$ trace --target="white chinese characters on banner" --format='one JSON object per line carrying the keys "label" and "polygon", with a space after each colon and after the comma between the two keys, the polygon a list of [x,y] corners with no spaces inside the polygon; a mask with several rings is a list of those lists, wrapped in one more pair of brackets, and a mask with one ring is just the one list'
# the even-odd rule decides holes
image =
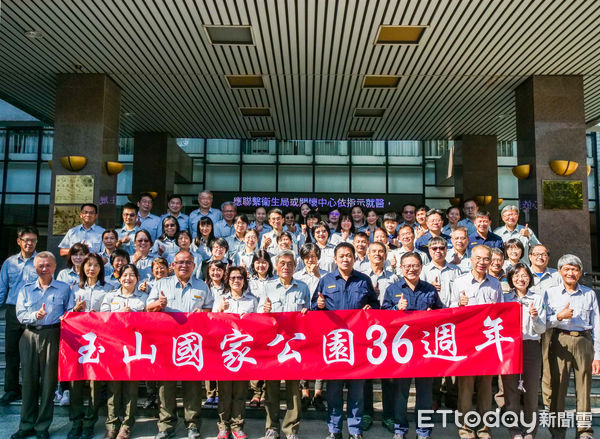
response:
{"label": "white chinese characters on banner", "polygon": [[514,342],[513,337],[504,337],[500,335],[500,330],[504,329],[503,328],[502,324],[502,318],[498,317],[499,318],[492,320],[489,316],[484,320],[484,325],[489,328],[483,331],[488,340],[474,348],[479,351],[491,345],[495,345],[498,357],[503,362],[503,356],[502,351],[501,342]]}
{"label": "white chinese characters on banner", "polygon": [[347,329],[336,329],[323,336],[323,357],[326,364],[330,364],[340,362],[346,362],[353,366],[355,359],[354,353],[353,332]]}
{"label": "white chinese characters on banner", "polygon": [[190,332],[173,339],[173,353],[172,351],[174,365],[179,366],[191,365],[201,372],[203,365],[202,336],[195,332]]}
{"label": "white chinese characters on banner", "polygon": [[[97,338],[96,334],[92,332],[83,335],[82,338],[88,342],[88,344],[81,346],[78,350],[78,354],[81,356],[77,359],[80,364],[93,363],[99,364],[99,354],[105,352],[105,348],[100,345],[97,347],[95,346],[95,342]],[[94,358],[94,356],[97,352],[97,354]]]}
{"label": "white chinese characters on banner", "polygon": [[246,346],[241,349],[242,344],[253,341],[253,337],[248,334],[242,334],[238,329],[233,329],[231,334],[226,334],[220,344],[220,348],[222,351],[222,355],[225,367],[232,372],[236,372],[240,370],[244,362],[256,365],[257,361],[253,358],[247,356],[251,349],[250,347]]}
{"label": "white chinese characters on banner", "polygon": [[421,340],[427,353],[422,357],[427,358],[435,358],[453,361],[460,361],[468,357],[466,356],[457,356],[457,346],[455,336],[455,325],[451,323],[447,323],[435,327],[435,340],[434,351],[432,352],[430,348],[430,342],[424,339],[430,337],[430,332],[427,331],[423,331],[425,337]]}
{"label": "white chinese characters on banner", "polygon": [[123,350],[124,354],[123,361],[126,365],[132,361],[145,359],[150,361],[152,365],[155,362],[157,349],[155,345],[150,345],[151,350],[149,354],[142,354],[142,334],[136,331],[135,333],[136,343],[135,355],[130,355],[128,350],[126,346],[123,346]]}
{"label": "white chinese characters on banner", "polygon": [[[278,355],[277,358],[280,364],[285,362],[291,359],[295,359],[299,363],[301,363],[301,355],[298,351],[292,350],[289,345],[292,341],[297,340],[306,340],[306,336],[302,333],[295,333],[293,337],[285,343],[284,348]],[[266,345],[271,347],[276,345],[282,342],[284,338],[281,334],[277,334],[275,338],[270,342]]]}

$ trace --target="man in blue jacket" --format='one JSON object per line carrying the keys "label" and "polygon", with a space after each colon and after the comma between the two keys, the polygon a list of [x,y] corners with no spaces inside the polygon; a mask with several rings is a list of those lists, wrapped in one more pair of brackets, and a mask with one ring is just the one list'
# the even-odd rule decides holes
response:
{"label": "man in blue jacket", "polygon": [[[432,284],[419,280],[422,268],[422,260],[419,254],[414,252],[408,252],[401,257],[400,264],[403,277],[387,288],[382,306],[383,309],[394,310],[402,312],[411,311],[424,311],[443,308],[444,306],[440,299],[436,288]],[[393,379],[393,391],[395,395],[394,406],[395,423],[394,428],[394,439],[404,439],[408,432],[407,405],[412,378]],[[430,437],[432,428],[421,428],[418,424],[419,410],[430,410],[432,405],[432,393],[433,377],[424,377],[415,379],[416,393],[416,406],[415,415],[417,427],[416,431],[418,439],[425,439]]]}
{"label": "man in blue jacket", "polygon": [[[311,308],[315,310],[343,310],[380,308],[378,297],[368,276],[353,269],[355,258],[355,251],[353,246],[345,241],[336,246],[334,253],[334,260],[337,266],[336,270],[322,277],[318,284],[312,299]],[[326,439],[342,439],[343,410],[343,396],[344,380],[328,380],[327,385],[327,401],[329,434]],[[347,414],[348,429],[351,439],[362,439],[361,423],[364,406],[364,380],[345,380],[348,389]]]}

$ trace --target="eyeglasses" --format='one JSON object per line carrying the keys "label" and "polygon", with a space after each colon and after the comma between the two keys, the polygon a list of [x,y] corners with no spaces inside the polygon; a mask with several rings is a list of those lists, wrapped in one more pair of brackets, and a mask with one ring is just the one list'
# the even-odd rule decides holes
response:
{"label": "eyeglasses", "polygon": [[476,256],[472,258],[477,262],[483,261],[484,262],[491,262],[491,258],[489,257],[482,257]]}
{"label": "eyeglasses", "polygon": [[431,247],[429,248],[430,250],[435,252],[436,251],[442,251],[446,250],[446,247],[440,246],[442,247]]}
{"label": "eyeglasses", "polygon": [[402,269],[407,270],[415,270],[420,268],[421,266],[421,264],[412,264],[408,265],[401,265]]}
{"label": "eyeglasses", "polygon": [[548,253],[544,252],[545,253],[532,253],[531,255],[536,258],[543,258],[548,257]]}
{"label": "eyeglasses", "polygon": [[123,216],[129,217],[133,217],[137,215],[134,213],[123,213]]}
{"label": "eyeglasses", "polygon": [[35,243],[37,242],[37,238],[35,239],[27,239],[19,238],[20,240],[21,241],[25,243]]}
{"label": "eyeglasses", "polygon": [[413,210],[406,210],[402,212],[405,214],[413,214],[416,212]]}
{"label": "eyeglasses", "polygon": [[135,242],[139,243],[150,242],[148,239],[137,239]]}
{"label": "eyeglasses", "polygon": [[96,215],[96,212],[94,211],[82,211],[81,214],[84,215]]}
{"label": "eyeglasses", "polygon": [[174,264],[177,265],[193,265],[194,263],[194,262],[189,260],[186,260],[182,261],[175,261]]}
{"label": "eyeglasses", "polygon": [[230,275],[229,280],[234,281],[239,281],[244,279],[244,277],[242,276],[231,276]]}

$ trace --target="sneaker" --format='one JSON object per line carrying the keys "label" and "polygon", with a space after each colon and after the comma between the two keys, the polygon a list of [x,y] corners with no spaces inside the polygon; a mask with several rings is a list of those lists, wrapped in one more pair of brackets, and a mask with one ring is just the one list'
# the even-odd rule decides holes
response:
{"label": "sneaker", "polygon": [[55,391],[55,396],[53,401],[55,404],[59,404],[62,398],[62,393],[58,390]]}
{"label": "sneaker", "polygon": [[288,434],[290,435],[286,435],[286,439],[299,439],[299,436],[295,434]]}
{"label": "sneaker", "polygon": [[169,429],[171,430],[162,431],[158,432],[158,433],[155,437],[155,439],[170,439],[174,437],[175,435],[175,429]]}
{"label": "sneaker", "polygon": [[405,435],[402,433],[395,433],[393,437],[393,439],[405,439]]}
{"label": "sneaker", "polygon": [[371,426],[373,422],[372,423],[372,418],[370,415],[366,414],[365,413],[362,417],[361,424],[361,430],[363,431],[367,431]]}
{"label": "sneaker", "polygon": [[272,429],[267,429],[265,434],[264,439],[277,439],[279,438],[279,434],[276,430]]}
{"label": "sneaker", "polygon": [[232,431],[231,434],[234,439],[247,439],[247,435],[242,431],[244,430],[239,430],[235,431]]}
{"label": "sneaker", "polygon": [[521,435],[517,435],[513,436],[513,439],[523,439],[523,436]]}
{"label": "sneaker", "polygon": [[353,434],[355,435],[351,435],[350,434],[349,439],[364,439],[362,434]]}
{"label": "sneaker", "polygon": [[343,439],[342,433],[329,433],[329,435],[325,438],[328,439]]}
{"label": "sneaker", "polygon": [[60,406],[66,406],[70,405],[70,392],[69,390],[65,390],[63,393],[59,403]]}
{"label": "sneaker", "polygon": [[215,398],[211,397],[209,397],[205,402],[203,406],[205,408],[213,408],[215,405]]}
{"label": "sneaker", "polygon": [[430,439],[430,436],[428,435],[417,435],[417,439]]}
{"label": "sneaker", "polygon": [[388,418],[383,420],[382,423],[384,427],[385,428],[392,433],[394,433],[395,429],[394,426],[395,424],[393,419]]}
{"label": "sneaker", "polygon": [[201,436],[199,430],[195,427],[189,427],[187,433],[187,438],[190,439],[201,439]]}
{"label": "sneaker", "polygon": [[218,434],[217,439],[229,439],[230,435],[229,431],[224,429],[220,429]]}
{"label": "sneaker", "polygon": [[142,406],[144,410],[145,409],[156,408],[157,406],[157,395],[155,394],[149,394],[144,402]]}
{"label": "sneaker", "polygon": [[319,411],[325,411],[326,409],[323,399],[322,395],[316,395],[312,400],[312,404],[318,412]]}

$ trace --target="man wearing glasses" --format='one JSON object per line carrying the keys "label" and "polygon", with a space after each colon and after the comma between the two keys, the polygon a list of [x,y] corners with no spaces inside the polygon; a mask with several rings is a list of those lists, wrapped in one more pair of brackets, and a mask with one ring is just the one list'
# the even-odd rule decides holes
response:
{"label": "man wearing glasses", "polygon": [[425,234],[417,239],[415,243],[415,248],[420,251],[426,253],[428,244],[430,240],[434,237],[440,237],[444,238],[447,243],[450,239],[450,236],[442,233],[443,221],[443,215],[442,211],[436,209],[432,209],[427,212],[426,222],[428,230]]}
{"label": "man wearing glasses", "polygon": [[17,319],[16,314],[16,305],[18,293],[20,287],[37,279],[37,274],[33,264],[39,232],[36,227],[23,227],[17,231],[17,243],[20,248],[20,252],[6,259],[0,271],[0,305],[5,305],[6,312],[5,317],[6,321],[5,328],[5,357],[6,365],[4,381],[4,394],[0,400],[0,405],[6,405],[21,398],[21,387],[19,383],[19,374],[20,360],[19,341],[23,333],[23,327]]}
{"label": "man wearing glasses", "polygon": [[540,243],[537,238],[527,224],[524,226],[517,224],[519,217],[519,210],[517,206],[513,205],[508,205],[503,208],[501,212],[501,218],[505,225],[494,230],[494,233],[501,237],[504,243],[513,238],[519,239],[522,243],[525,250],[521,261],[527,264],[527,256],[529,252],[529,247]]}
{"label": "man wearing glasses", "polygon": [[[451,307],[496,303],[501,303],[503,299],[502,287],[499,280],[487,273],[491,262],[492,253],[490,247],[483,245],[477,245],[471,249],[471,263],[473,267],[471,271],[455,279],[452,286]],[[481,417],[492,408],[492,375],[484,376],[466,376],[458,377],[458,411],[463,414],[471,411],[475,386],[477,382],[477,400],[476,409]],[[488,426],[482,424],[477,431],[463,423],[459,430],[459,437],[472,439],[477,437],[482,439],[492,437]],[[459,419],[459,424],[463,421],[462,415]]]}
{"label": "man wearing glasses", "polygon": [[[147,311],[152,312],[162,311],[167,312],[211,312],[213,305],[213,297],[204,281],[192,276],[195,267],[193,255],[187,251],[179,251],[174,258],[174,275],[159,280],[150,293],[147,302]],[[160,383],[159,392],[160,408],[158,426],[159,432],[155,439],[166,439],[174,437],[177,423],[176,402],[176,381],[164,381]],[[201,399],[202,381],[182,382],[185,423],[188,430],[188,439],[200,439],[199,431],[201,423]]]}
{"label": "man wearing glasses", "polygon": [[[423,267],[420,255],[414,252],[407,252],[400,258],[400,265],[402,272],[402,278],[387,288],[383,302],[382,309],[401,311],[425,311],[433,309],[440,309],[444,307],[434,286],[419,279]],[[407,406],[412,378],[398,378],[392,380],[394,400],[394,439],[403,439],[407,436],[409,424],[407,413]],[[417,439],[423,439],[430,438],[432,428],[419,426],[419,410],[431,410],[432,404],[432,391],[433,377],[423,377],[415,378],[416,396],[415,414]]]}
{"label": "man wearing glasses", "polygon": [[467,228],[469,236],[476,233],[476,228],[474,222],[477,214],[479,210],[479,208],[475,200],[471,199],[468,199],[463,202],[463,211],[465,218],[457,223],[459,226],[463,226]]}
{"label": "man wearing glasses", "polygon": [[[530,265],[534,280],[534,292],[540,295],[545,295],[549,288],[562,284],[562,279],[559,272],[556,269],[548,267],[549,259],[549,251],[543,244],[538,244],[529,248],[529,256]],[[550,365],[548,355],[550,342],[553,329],[549,328],[541,337],[542,359],[542,385],[541,383],[543,406],[550,407],[551,384]]]}
{"label": "man wearing glasses", "polygon": [[132,203],[126,203],[122,209],[122,217],[124,224],[122,228],[117,230],[119,240],[116,245],[120,248],[126,251],[132,256],[135,252],[135,247],[134,243],[135,235],[139,229],[137,226],[138,207]]}
{"label": "man wearing glasses", "polygon": [[60,251],[60,255],[64,256],[68,255],[69,250],[74,244],[79,243],[87,245],[91,252],[98,253],[102,253],[102,235],[105,229],[95,224],[98,213],[98,208],[95,204],[89,203],[81,205],[80,212],[80,218],[83,223],[70,229],[59,244]]}

